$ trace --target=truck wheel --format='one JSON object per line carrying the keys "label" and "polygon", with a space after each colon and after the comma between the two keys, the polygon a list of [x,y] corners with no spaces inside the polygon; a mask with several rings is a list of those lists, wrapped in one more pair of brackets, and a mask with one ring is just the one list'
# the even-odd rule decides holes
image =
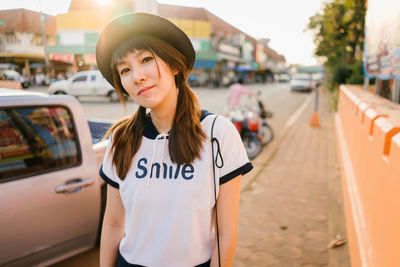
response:
{"label": "truck wheel", "polygon": [[58,95],[65,95],[66,93],[62,91],[57,91],[53,94]]}
{"label": "truck wheel", "polygon": [[114,90],[109,93],[109,98],[110,102],[114,103],[119,101],[119,98],[117,92]]}

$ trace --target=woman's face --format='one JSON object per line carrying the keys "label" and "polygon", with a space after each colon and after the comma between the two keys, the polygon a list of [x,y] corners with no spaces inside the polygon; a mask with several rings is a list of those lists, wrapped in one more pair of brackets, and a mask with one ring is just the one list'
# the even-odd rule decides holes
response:
{"label": "woman's face", "polygon": [[167,63],[157,56],[146,50],[136,50],[127,54],[128,55],[117,62],[117,69],[122,85],[126,91],[135,102],[141,106],[154,110],[171,102],[172,98],[177,97],[177,90],[174,77],[177,73],[177,70],[172,70]]}

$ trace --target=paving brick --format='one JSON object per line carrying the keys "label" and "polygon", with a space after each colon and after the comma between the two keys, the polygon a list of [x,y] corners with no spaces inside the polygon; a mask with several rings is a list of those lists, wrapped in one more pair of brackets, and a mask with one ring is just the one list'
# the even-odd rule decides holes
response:
{"label": "paving brick", "polygon": [[251,266],[259,265],[260,266],[265,266],[272,265],[276,263],[277,259],[269,253],[267,252],[256,252],[251,255],[251,259],[250,262],[252,263]]}
{"label": "paving brick", "polygon": [[323,241],[327,239],[327,234],[326,232],[322,232],[313,230],[312,231],[308,231],[306,234],[306,237],[312,240],[319,241]]}
{"label": "paving brick", "polygon": [[246,259],[250,256],[251,252],[248,248],[240,246],[239,245],[236,249],[236,254],[235,254],[237,259],[241,260],[245,260]]}
{"label": "paving brick", "polygon": [[332,112],[329,111],[329,100],[327,94],[320,94],[320,128],[310,127],[308,123],[312,113],[312,102],[305,110],[294,124],[287,131],[283,138],[278,139],[277,150],[275,156],[261,172],[251,190],[242,192],[239,214],[238,232],[239,230],[238,246],[233,267],[250,266],[280,266],[285,267],[312,266],[328,266],[328,229],[330,200],[328,186],[333,181],[340,184],[340,171],[336,151]]}

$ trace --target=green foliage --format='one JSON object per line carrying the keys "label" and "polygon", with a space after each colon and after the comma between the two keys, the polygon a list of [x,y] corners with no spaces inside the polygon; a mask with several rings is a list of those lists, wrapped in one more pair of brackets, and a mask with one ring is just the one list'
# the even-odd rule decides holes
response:
{"label": "green foliage", "polygon": [[350,71],[351,71],[350,77],[346,80],[346,83],[351,84],[363,84],[364,80],[363,71],[363,64],[362,60],[357,60],[357,61],[353,63],[350,67]]}
{"label": "green foliage", "polygon": [[365,0],[334,0],[331,2],[325,3],[321,13],[317,13],[310,18],[306,30],[311,30],[314,35],[314,42],[316,46],[315,55],[322,60],[330,75],[331,79],[328,87],[332,90],[336,88],[339,84],[348,82],[353,83],[363,83],[362,64],[362,54],[364,39]]}

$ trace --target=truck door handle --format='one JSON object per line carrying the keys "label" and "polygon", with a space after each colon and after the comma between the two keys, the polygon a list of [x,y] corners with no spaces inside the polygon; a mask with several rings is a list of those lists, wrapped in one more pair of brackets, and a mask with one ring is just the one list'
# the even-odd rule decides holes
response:
{"label": "truck door handle", "polygon": [[57,186],[55,189],[56,193],[62,193],[66,194],[75,193],[80,191],[85,187],[89,186],[94,183],[92,178],[88,178],[84,179],[76,178],[77,179],[68,180],[65,184]]}

